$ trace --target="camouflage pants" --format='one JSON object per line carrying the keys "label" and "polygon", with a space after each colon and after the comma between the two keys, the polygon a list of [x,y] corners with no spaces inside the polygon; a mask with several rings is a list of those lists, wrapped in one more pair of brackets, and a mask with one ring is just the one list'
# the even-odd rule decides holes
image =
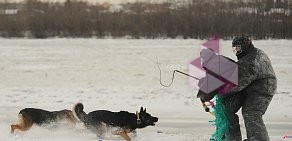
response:
{"label": "camouflage pants", "polygon": [[236,113],[240,110],[238,109],[242,108],[242,113],[246,129],[248,141],[269,141],[269,137],[264,123],[262,117],[266,111],[272,99],[273,95],[273,94],[262,93],[256,92],[258,93],[249,93],[242,91],[242,92],[235,94],[225,98],[224,101],[225,106],[229,114],[230,126],[228,135],[226,135],[227,140],[230,141],[242,141],[242,138],[240,128],[238,115]]}

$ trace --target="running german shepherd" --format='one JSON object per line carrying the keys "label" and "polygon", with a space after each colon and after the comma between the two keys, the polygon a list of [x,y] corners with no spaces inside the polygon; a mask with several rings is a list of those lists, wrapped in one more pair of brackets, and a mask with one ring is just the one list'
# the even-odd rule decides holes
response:
{"label": "running german shepherd", "polygon": [[100,138],[103,138],[104,134],[108,131],[115,135],[119,135],[127,141],[131,141],[131,139],[128,135],[128,133],[133,132],[135,132],[135,129],[140,128],[144,128],[148,126],[154,126],[158,119],[157,117],[154,117],[145,111],[147,110],[142,108],[141,106],[140,112],[135,114],[134,113],[130,113],[126,111],[114,112],[103,110],[101,110],[93,111],[87,114],[83,111],[84,108],[82,103],[78,103],[74,106],[73,111],[73,113],[76,118],[83,122],[86,127],[94,133]]}
{"label": "running german shepherd", "polygon": [[77,121],[77,120],[74,116],[72,111],[70,110],[51,111],[47,111],[42,109],[29,108],[25,108],[20,111],[18,117],[19,115],[19,123],[11,125],[11,133],[14,133],[14,129],[18,129],[22,131],[26,131],[28,130],[33,126],[31,125],[35,124],[39,126],[47,126],[53,123],[57,123],[63,121],[68,121],[68,122],[73,124],[74,126]]}

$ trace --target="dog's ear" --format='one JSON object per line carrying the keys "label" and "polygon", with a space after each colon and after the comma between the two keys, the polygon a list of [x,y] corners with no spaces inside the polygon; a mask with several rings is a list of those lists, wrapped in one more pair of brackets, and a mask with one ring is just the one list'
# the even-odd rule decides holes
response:
{"label": "dog's ear", "polygon": [[147,113],[146,112],[146,107],[143,112]]}
{"label": "dog's ear", "polygon": [[143,107],[140,108],[140,113],[144,112],[143,111]]}

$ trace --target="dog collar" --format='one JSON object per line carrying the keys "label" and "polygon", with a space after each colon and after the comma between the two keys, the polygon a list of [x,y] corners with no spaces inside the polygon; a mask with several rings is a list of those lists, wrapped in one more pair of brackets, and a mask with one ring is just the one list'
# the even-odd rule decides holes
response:
{"label": "dog collar", "polygon": [[139,114],[138,110],[137,112],[136,110],[137,122],[138,125],[141,124],[141,120]]}

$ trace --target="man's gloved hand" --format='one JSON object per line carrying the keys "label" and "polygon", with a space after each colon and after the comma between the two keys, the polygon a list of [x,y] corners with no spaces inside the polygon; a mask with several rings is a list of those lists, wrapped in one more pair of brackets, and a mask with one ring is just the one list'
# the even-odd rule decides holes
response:
{"label": "man's gloved hand", "polygon": [[202,102],[206,102],[209,101],[214,98],[214,96],[219,92],[216,91],[212,91],[214,92],[208,93],[209,94],[202,92],[204,91],[199,90],[197,94],[197,98],[200,98]]}

